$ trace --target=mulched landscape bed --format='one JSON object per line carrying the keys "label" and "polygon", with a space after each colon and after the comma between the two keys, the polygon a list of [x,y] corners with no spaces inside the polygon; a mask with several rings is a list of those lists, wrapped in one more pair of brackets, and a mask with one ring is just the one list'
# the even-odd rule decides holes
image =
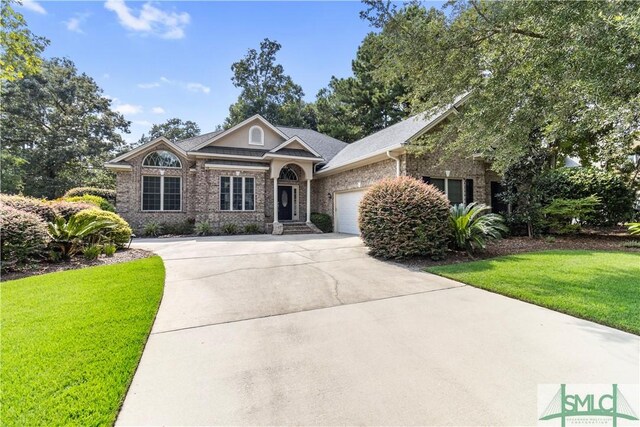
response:
{"label": "mulched landscape bed", "polygon": [[113,256],[109,257],[102,254],[95,260],[90,261],[81,256],[81,255],[67,262],[53,263],[49,262],[35,263],[25,267],[19,271],[14,271],[0,274],[0,280],[5,281],[18,279],[26,277],[61,271],[78,269],[88,267],[115,264],[145,258],[152,256],[152,252],[140,249],[120,249]]}
{"label": "mulched landscape bed", "polygon": [[633,241],[640,242],[637,238],[633,238],[623,229],[611,229],[607,230],[585,230],[581,234],[570,236],[557,236],[537,238],[521,237],[512,237],[489,243],[485,251],[479,252],[472,257],[463,252],[448,251],[446,257],[441,260],[433,260],[426,258],[413,258],[397,262],[409,268],[419,270],[432,266],[453,264],[485,259],[528,252],[551,250],[610,250],[640,253],[640,248],[624,247],[623,243]]}

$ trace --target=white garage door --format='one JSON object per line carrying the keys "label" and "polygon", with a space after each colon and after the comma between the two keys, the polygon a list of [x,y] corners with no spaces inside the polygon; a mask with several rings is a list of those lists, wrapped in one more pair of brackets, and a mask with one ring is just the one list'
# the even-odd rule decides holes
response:
{"label": "white garage door", "polygon": [[358,223],[358,208],[360,201],[365,194],[365,190],[358,190],[360,191],[355,191],[336,194],[336,204],[335,208],[336,222],[336,231],[340,233],[355,234],[360,234]]}

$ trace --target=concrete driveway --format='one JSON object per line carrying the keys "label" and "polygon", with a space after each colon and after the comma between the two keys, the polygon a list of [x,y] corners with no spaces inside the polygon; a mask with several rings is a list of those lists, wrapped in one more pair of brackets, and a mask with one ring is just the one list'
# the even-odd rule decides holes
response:
{"label": "concrete driveway", "polygon": [[640,337],[612,329],[434,276],[370,258],[358,237],[331,235],[217,237],[213,238],[137,240],[135,246],[153,250],[163,257],[167,272],[165,293],[153,330],[118,419],[120,425],[530,425],[537,423],[537,384],[577,383],[581,384],[638,383],[640,375]]}

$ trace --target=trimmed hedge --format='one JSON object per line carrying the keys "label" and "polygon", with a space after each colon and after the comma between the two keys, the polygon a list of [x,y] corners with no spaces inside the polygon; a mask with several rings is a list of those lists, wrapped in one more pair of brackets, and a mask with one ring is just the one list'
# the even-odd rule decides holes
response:
{"label": "trimmed hedge", "polygon": [[310,219],[313,224],[324,233],[331,233],[333,230],[333,221],[331,216],[327,214],[321,213],[311,213]]}
{"label": "trimmed hedge", "polygon": [[58,214],[63,217],[67,220],[72,216],[83,210],[90,209],[94,209],[96,206],[90,203],[80,202],[73,202],[62,200],[58,200],[51,202],[51,204]]}
{"label": "trimmed hedge", "polygon": [[438,189],[411,177],[399,177],[391,179],[385,179],[377,183],[366,192],[359,206],[359,223],[362,237],[372,255],[387,258],[403,258],[413,256],[430,256],[436,258],[442,257],[447,247],[449,235],[449,201]]}
{"label": "trimmed hedge", "polygon": [[108,201],[103,197],[92,195],[86,194],[81,196],[64,197],[63,200],[71,202],[82,202],[91,204],[101,209],[106,211],[115,212],[115,207]]}
{"label": "trimmed hedge", "polygon": [[118,215],[112,212],[100,210],[96,208],[83,210],[74,216],[79,220],[91,219],[94,220],[109,220],[116,224],[115,228],[108,230],[102,230],[98,233],[104,234],[109,241],[119,247],[123,247],[130,241],[132,230],[127,222]]}
{"label": "trimmed hedge", "polygon": [[107,200],[112,203],[115,203],[116,199],[116,191],[114,190],[102,188],[92,187],[77,187],[68,190],[64,195],[65,198],[70,197],[74,197],[86,195],[91,195],[101,197]]}
{"label": "trimmed hedge", "polygon": [[15,195],[0,194],[0,203],[4,204],[13,208],[36,215],[44,221],[49,222],[55,220],[58,214],[54,207],[49,203],[43,200],[30,197]]}
{"label": "trimmed hedge", "polygon": [[50,240],[47,230],[46,224],[40,217],[35,214],[19,210],[4,204],[0,204],[0,234],[2,270],[5,271],[13,267],[38,258],[44,253]]}

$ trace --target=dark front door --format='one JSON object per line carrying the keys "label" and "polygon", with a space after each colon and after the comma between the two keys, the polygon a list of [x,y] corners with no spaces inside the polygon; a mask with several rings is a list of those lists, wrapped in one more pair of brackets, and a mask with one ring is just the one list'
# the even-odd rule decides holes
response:
{"label": "dark front door", "polygon": [[292,193],[292,186],[278,186],[278,221],[287,220],[292,220],[292,208],[293,204]]}
{"label": "dark front door", "polygon": [[492,212],[497,213],[506,214],[508,211],[508,206],[502,199],[501,195],[504,191],[504,188],[500,182],[496,182],[492,181],[491,184],[491,200]]}

